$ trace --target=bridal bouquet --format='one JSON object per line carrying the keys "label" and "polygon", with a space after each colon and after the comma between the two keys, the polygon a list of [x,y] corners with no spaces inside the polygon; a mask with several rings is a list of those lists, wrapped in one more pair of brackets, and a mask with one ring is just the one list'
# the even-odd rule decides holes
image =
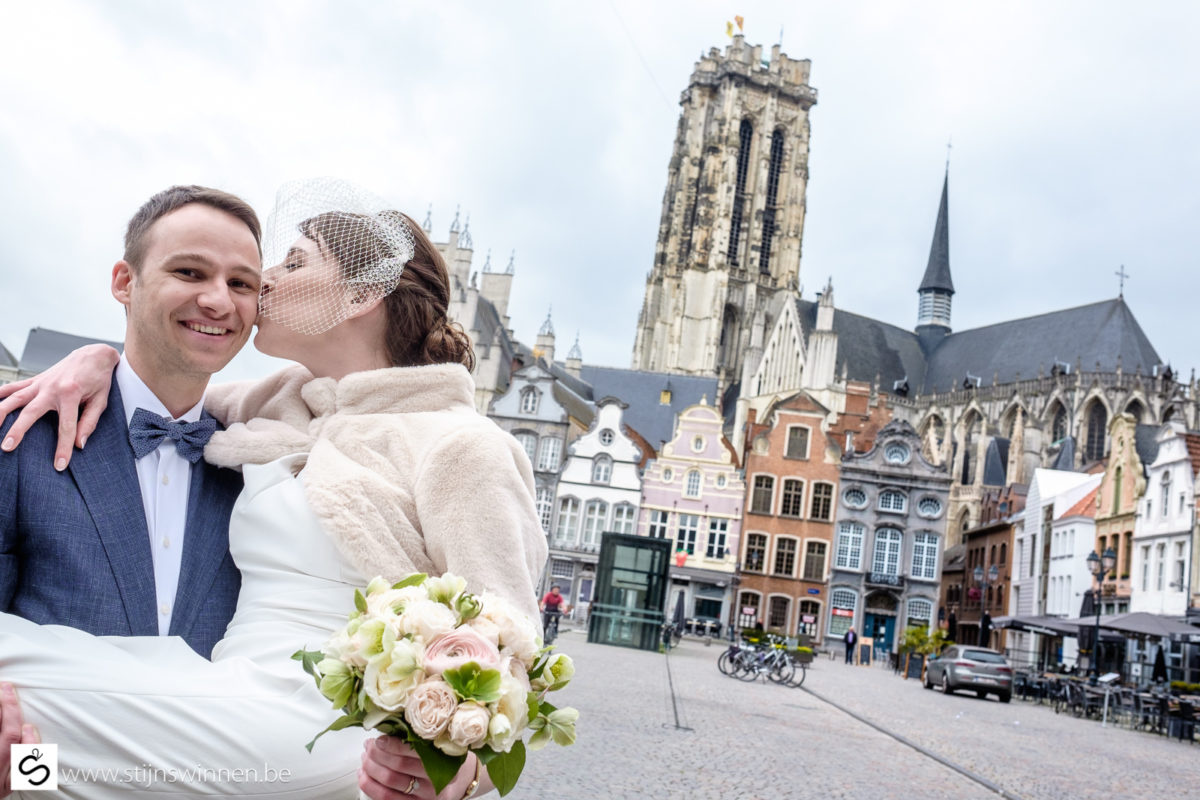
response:
{"label": "bridal bouquet", "polygon": [[576,709],[559,709],[545,700],[547,693],[565,687],[575,673],[571,659],[544,646],[535,623],[502,598],[486,593],[477,596],[467,591],[465,579],[449,573],[437,578],[416,573],[393,585],[378,577],[355,595],[356,608],[346,625],[318,651],[302,650],[293,655],[315,679],[322,694],[344,713],[308,744],[309,750],[324,732],[357,726],[403,737],[416,751],[437,793],[455,777],[469,751],[474,751],[502,796],[512,790],[524,766],[526,753],[525,732],[532,731],[527,748],[535,751],[551,741],[563,746],[575,742]]}

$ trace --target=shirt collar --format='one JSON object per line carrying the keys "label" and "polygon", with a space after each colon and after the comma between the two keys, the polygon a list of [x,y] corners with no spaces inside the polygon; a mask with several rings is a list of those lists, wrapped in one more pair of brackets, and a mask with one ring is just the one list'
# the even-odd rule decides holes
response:
{"label": "shirt collar", "polygon": [[167,418],[187,422],[193,422],[200,419],[203,408],[203,399],[179,417],[173,417],[166,407],[137,374],[128,361],[126,355],[122,353],[115,372],[115,376],[124,406],[126,425],[130,424],[134,412],[138,407]]}

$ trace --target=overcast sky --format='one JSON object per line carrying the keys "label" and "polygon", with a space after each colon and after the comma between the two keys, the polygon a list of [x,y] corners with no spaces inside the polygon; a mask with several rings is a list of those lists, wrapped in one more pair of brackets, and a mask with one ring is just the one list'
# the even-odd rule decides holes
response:
{"label": "overcast sky", "polygon": [[[266,216],[277,185],[294,178],[331,174],[362,183],[421,220],[432,203],[435,239],[444,239],[458,204],[469,215],[478,267],[490,247],[494,264],[517,252],[511,318],[518,338],[531,342],[550,305],[562,354],[578,333],[586,363],[627,366],[652,255],[681,93],[700,53],[726,45],[725,21],[741,13],[749,43],[782,43],[787,56],[810,59],[819,101],[811,113],[810,181],[800,278],[809,297],[832,275],[837,307],[913,327],[950,137],[950,211],[955,330],[1115,297],[1121,264],[1130,275],[1124,295],[1160,355],[1187,374],[1200,360],[1195,318],[1200,176],[1200,5],[1182,2],[653,3],[607,0],[584,3],[337,2],[0,0],[5,32],[0,57],[0,341],[19,357],[29,327],[41,326],[88,336],[122,339],[124,319],[107,286],[128,217],[150,194],[173,183],[205,183],[241,193]],[[241,356],[227,374],[248,377],[271,367],[262,356]]]}

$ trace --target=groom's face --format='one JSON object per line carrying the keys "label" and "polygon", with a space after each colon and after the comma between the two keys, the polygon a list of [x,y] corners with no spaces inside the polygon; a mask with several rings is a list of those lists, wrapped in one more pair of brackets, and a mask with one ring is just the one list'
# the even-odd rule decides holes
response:
{"label": "groom's face", "polygon": [[126,349],[135,351],[143,369],[160,378],[209,376],[223,368],[244,345],[256,320],[261,268],[258,244],[247,225],[228,213],[197,202],[181,207],[157,220],[147,233],[149,242],[139,268],[122,261],[113,270],[113,294],[128,310]]}

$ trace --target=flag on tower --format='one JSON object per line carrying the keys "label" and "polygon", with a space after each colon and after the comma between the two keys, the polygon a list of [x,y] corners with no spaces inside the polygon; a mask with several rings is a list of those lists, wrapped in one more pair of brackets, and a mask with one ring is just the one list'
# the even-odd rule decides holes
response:
{"label": "flag on tower", "polygon": [[728,21],[727,20],[726,27],[726,35],[732,37],[733,35],[733,23]]}
{"label": "flag on tower", "polygon": [[744,19],[742,16],[735,16],[734,19],[735,22],[739,31],[744,31],[743,27]]}

